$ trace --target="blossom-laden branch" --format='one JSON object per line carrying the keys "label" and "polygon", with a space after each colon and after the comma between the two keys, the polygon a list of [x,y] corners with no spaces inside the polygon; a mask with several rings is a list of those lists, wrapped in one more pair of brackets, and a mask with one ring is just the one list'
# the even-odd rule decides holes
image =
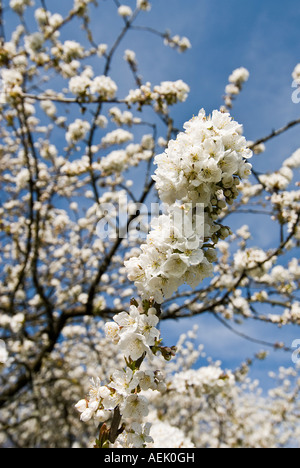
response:
{"label": "blossom-laden branch", "polygon": [[[237,187],[240,179],[250,174],[251,166],[246,160],[252,156],[245,138],[241,136],[240,127],[229,115],[216,111],[208,118],[202,109],[198,116],[185,124],[185,133],[180,133],[175,141],[171,141],[164,154],[156,157],[157,170],[154,177],[160,198],[168,204],[168,214],[160,216],[153,224],[146,243],[141,246],[142,254],[138,257],[134,257],[125,263],[129,279],[135,282],[143,300],[141,308],[137,303],[131,306],[129,313],[123,312],[115,316],[114,322],[106,324],[106,333],[125,355],[126,369],[114,373],[109,384],[104,386],[94,384],[90,392],[88,400],[80,400],[76,406],[80,412],[82,421],[89,421],[92,417],[101,423],[106,423],[114,410],[110,430],[105,426],[105,434],[102,426],[95,446],[104,447],[116,441],[119,434],[122,445],[127,447],[134,446],[140,440],[139,446],[145,446],[151,439],[141,426],[126,426],[127,418],[140,424],[149,412],[147,402],[144,396],[138,395],[141,390],[158,390],[157,374],[140,373],[140,367],[145,357],[150,357],[160,351],[166,360],[170,360],[175,350],[161,347],[157,326],[159,319],[160,310],[150,305],[159,304],[171,297],[185,281],[194,288],[205,278],[211,275],[213,270],[212,263],[215,259],[214,248],[220,237],[225,238],[231,233],[228,228],[215,224],[216,215],[238,195]],[[196,218],[194,211],[200,203],[204,208],[202,220]],[[187,218],[187,206],[192,214]],[[210,242],[212,247],[206,248]]]}
{"label": "blossom-laden branch", "polygon": [[[107,385],[102,385],[99,379],[92,383],[88,398],[78,402],[76,408],[81,414],[81,420],[86,422],[93,418],[101,426],[99,437],[96,441],[96,448],[104,448],[116,443],[119,436],[119,442],[126,446],[142,447],[153,440],[149,435],[149,425],[142,426],[143,419],[149,412],[147,399],[141,393],[150,389],[161,391],[165,389],[162,374],[158,371],[146,371],[141,370],[144,359],[160,352],[166,360],[170,360],[171,356],[175,354],[175,348],[168,348],[161,345],[160,333],[156,327],[159,321],[158,317],[159,309],[149,302],[140,306],[133,300],[129,313],[123,312],[114,317],[114,322],[108,322],[105,327],[106,334],[119,348],[124,354],[126,366],[123,370],[116,370],[112,375]],[[105,423],[111,419],[110,427]]]}

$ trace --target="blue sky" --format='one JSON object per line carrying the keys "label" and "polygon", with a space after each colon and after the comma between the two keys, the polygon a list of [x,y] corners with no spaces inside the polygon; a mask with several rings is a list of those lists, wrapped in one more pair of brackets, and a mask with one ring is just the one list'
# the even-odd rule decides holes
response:
{"label": "blue sky", "polygon": [[[246,138],[250,140],[255,140],[268,134],[273,130],[300,116],[300,105],[292,102],[292,71],[300,59],[300,0],[225,0],[153,0],[151,13],[141,13],[137,24],[154,27],[160,31],[170,30],[172,34],[188,36],[193,48],[182,55],[163,45],[161,39],[148,33],[132,31],[122,44],[112,64],[112,76],[118,84],[121,97],[134,85],[127,66],[122,59],[125,49],[129,48],[135,50],[143,79],[149,81],[154,85],[164,80],[183,79],[191,88],[189,99],[174,108],[172,113],[179,128],[203,107],[208,112],[220,107],[227,80],[233,69],[243,66],[249,69],[250,78],[234,105],[233,114],[236,120],[243,124]],[[199,324],[199,340],[204,343],[208,355],[223,361],[225,367],[235,367],[244,359],[251,356],[262,348],[232,334],[213,318],[205,316],[192,320]],[[274,169],[279,168],[283,160],[300,147],[300,131],[297,127],[267,144],[267,151],[262,155],[254,156],[253,164],[257,170]],[[99,8],[92,18],[92,27],[95,33],[95,40],[100,43],[105,42],[112,45],[123,21],[116,15],[115,6],[111,0],[99,0]],[[291,327],[283,331],[272,327],[247,324],[241,327],[234,326],[254,337],[269,341],[281,340],[290,345],[295,338],[300,338],[300,331]],[[255,364],[253,374],[268,387],[267,370],[282,365],[292,365],[290,354],[272,351],[268,362]],[[264,224],[264,218],[252,219],[249,224],[255,224],[259,245],[267,248],[273,235],[270,223]],[[183,330],[188,330],[193,324],[185,319],[179,326],[177,322],[168,322],[162,325],[163,335],[169,335],[170,345]],[[51,12],[67,12],[73,4],[73,0],[45,0]],[[236,220],[232,219],[233,227],[237,227],[249,221],[243,217]],[[7,27],[13,27],[17,19],[9,14]],[[70,33],[75,40],[74,29],[64,29],[65,39]],[[101,74],[103,70],[103,64],[100,59],[95,68]],[[136,0],[128,0],[123,2],[134,7]],[[83,36],[78,31],[78,41]],[[8,4],[8,0],[4,0],[4,6]]]}
{"label": "blue sky", "polygon": [[[160,40],[146,35],[139,43],[141,50],[137,50],[137,56],[148,79],[152,82],[168,79],[182,79],[190,85],[191,91],[188,101],[176,108],[174,114],[179,127],[202,107],[209,112],[221,105],[224,90],[231,70],[244,65],[250,72],[250,78],[234,105],[233,116],[244,125],[246,138],[254,140],[268,134],[273,130],[300,116],[300,106],[293,103],[291,99],[292,72],[296,64],[300,62],[300,38],[299,34],[300,4],[296,1],[252,0],[248,2],[237,0],[186,0],[165,0],[153,2],[152,12],[143,18],[148,24],[164,31],[167,27],[175,34],[186,35],[192,43],[192,49],[182,56],[160,46]],[[244,359],[251,356],[264,347],[250,342],[233,334],[212,317],[205,315],[194,319],[177,322],[167,321],[162,327],[163,336],[169,336],[169,343],[183,331],[187,331],[196,322],[199,326],[199,341],[204,344],[207,355],[222,360],[224,367],[235,367]],[[267,144],[267,150],[263,155],[255,156],[254,164],[257,170],[274,169],[280,167],[283,160],[300,147],[299,128],[295,128]],[[283,341],[289,346],[294,339],[300,337],[297,327],[279,328],[247,322],[241,326],[233,324],[234,328],[254,338],[272,342]],[[264,362],[255,362],[251,376],[259,379],[266,389],[272,384],[267,375],[269,370],[276,369],[281,365],[292,366],[290,353],[270,350],[269,358]],[[241,218],[237,220],[232,217],[231,221],[234,226],[240,226],[246,222],[256,226],[257,244],[266,248],[272,243],[272,226],[263,218]],[[157,43],[157,48],[147,50],[147,42]]]}

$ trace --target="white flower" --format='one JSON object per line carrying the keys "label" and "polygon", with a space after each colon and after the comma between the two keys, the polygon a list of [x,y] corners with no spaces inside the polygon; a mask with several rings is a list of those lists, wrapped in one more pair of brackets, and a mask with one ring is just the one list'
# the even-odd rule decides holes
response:
{"label": "white flower", "polygon": [[23,325],[25,320],[25,316],[22,312],[18,313],[11,318],[10,325],[11,330],[15,333],[18,333],[21,329]]}
{"label": "white flower", "polygon": [[249,177],[251,173],[252,166],[250,163],[242,162],[241,162],[239,166],[238,174],[240,178],[245,179]]}
{"label": "white flower", "polygon": [[238,95],[240,93],[240,89],[234,84],[228,84],[225,89],[225,92],[228,94],[234,95]]}
{"label": "white flower", "polygon": [[98,76],[92,81],[90,86],[90,90],[92,94],[98,94],[103,100],[107,100],[112,99],[115,97],[117,90],[118,89],[116,84],[110,77],[106,76]]}
{"label": "white flower", "polygon": [[124,171],[128,166],[128,156],[126,151],[124,150],[115,150],[110,153],[105,157],[101,158],[100,164],[100,168],[102,172],[106,175],[110,175],[116,173],[120,173]]}
{"label": "white flower", "polygon": [[[182,283],[182,279],[176,278],[175,277],[169,278],[163,277],[154,277],[150,279],[148,283],[148,287],[141,284],[141,293],[143,297],[153,297],[156,302],[160,304],[166,299],[170,299],[174,292],[180,287]],[[137,286],[140,290],[138,282]]]}
{"label": "white flower", "polygon": [[151,88],[151,83],[147,82],[144,86],[143,84],[140,88],[134,90],[130,90],[128,95],[126,98],[127,103],[129,104],[138,103],[143,104],[147,104],[151,103],[153,98]]}
{"label": "white flower", "polygon": [[86,422],[93,418],[99,421],[101,419],[106,420],[108,416],[108,411],[113,410],[117,406],[123,401],[123,396],[113,390],[107,386],[102,386],[100,378],[95,378],[97,380],[91,379],[91,384],[89,392],[88,399],[84,400],[80,400],[75,406],[77,410],[81,413],[81,420]]}
{"label": "white flower", "polygon": [[40,105],[41,107],[49,118],[51,118],[55,117],[57,111],[56,107],[52,101],[50,100],[44,100],[43,102],[42,100]]}
{"label": "white flower", "polygon": [[153,439],[150,435],[151,423],[145,423],[142,427],[142,425],[136,422],[134,422],[131,426],[131,430],[128,434],[128,440],[129,444],[132,444],[134,448],[141,448],[145,446],[145,444],[154,442],[153,441]]}
{"label": "white flower", "polygon": [[119,126],[123,125],[127,125],[131,126],[134,120],[133,116],[131,112],[127,111],[122,112],[118,107],[114,107],[109,110],[109,112],[111,119]]}
{"label": "white flower", "polygon": [[136,62],[136,56],[135,52],[129,49],[126,49],[124,55],[124,60],[128,62],[128,63],[135,64]]}
{"label": "white flower", "polygon": [[186,437],[182,430],[176,427],[172,426],[167,422],[163,421],[159,421],[157,417],[150,419],[153,420],[150,433],[153,439],[153,443],[150,444],[149,448],[177,448],[179,449],[183,447],[187,448],[191,448],[195,447],[189,437]]}
{"label": "white flower", "polygon": [[81,45],[81,44],[75,41],[67,40],[62,45],[63,49],[62,53],[62,57],[64,61],[69,62],[73,59],[82,58],[84,54],[84,49]]}
{"label": "white flower", "polygon": [[275,262],[275,257],[268,261],[268,257],[267,253],[260,249],[256,248],[249,248],[244,251],[240,250],[234,254],[234,265],[237,271],[241,272],[249,268],[248,274],[253,277],[259,278],[269,271],[272,266],[272,262]]}
{"label": "white flower", "polygon": [[116,392],[112,393],[110,393],[110,394],[103,398],[102,403],[104,410],[114,410],[117,406],[121,404],[123,400],[123,396],[119,394]]}
{"label": "white flower", "polygon": [[206,160],[201,164],[202,168],[201,166],[199,177],[201,181],[209,183],[210,182],[217,183],[221,181],[222,177],[222,171],[218,165],[217,161],[211,158],[211,159]]}
{"label": "white flower", "polygon": [[173,253],[175,254],[171,254],[164,264],[163,269],[163,273],[165,273],[165,275],[169,277],[169,276],[173,277],[180,278],[183,276],[186,271],[188,267],[187,263],[184,260],[183,256],[177,253]]}
{"label": "white flower", "polygon": [[115,145],[120,145],[129,141],[133,139],[133,137],[132,133],[122,129],[118,129],[108,133],[103,137],[101,141],[101,145],[104,147]]}
{"label": "white flower", "polygon": [[99,400],[100,399],[99,390],[103,388],[101,384],[101,381],[98,376],[96,379],[91,378],[91,383],[89,393],[90,402],[91,401]]}
{"label": "white flower", "polygon": [[131,369],[127,367],[125,372],[123,371],[115,371],[112,376],[112,379],[109,385],[109,387],[114,388],[117,392],[119,394],[124,396],[128,395],[138,386],[139,380],[137,375],[133,373]]}
{"label": "white flower", "polygon": [[89,130],[90,130],[90,126],[89,122],[81,120],[82,119],[76,119],[73,123],[69,125],[68,130],[66,134],[66,139],[68,143],[71,143],[78,142],[84,138]]}
{"label": "white flower", "polygon": [[137,0],[137,8],[138,8],[145,11],[150,11],[151,9],[151,5],[149,1],[147,0]]}
{"label": "white flower", "polygon": [[1,71],[1,75],[3,82],[4,85],[12,87],[16,85],[19,85],[23,83],[23,78],[22,74],[18,71],[13,69],[2,69]]}
{"label": "white flower", "polygon": [[178,101],[183,102],[187,99],[190,89],[188,85],[181,80],[178,80],[174,82],[170,81],[166,81],[162,82],[159,86],[155,86],[153,90],[157,95],[157,98],[161,97],[166,100],[167,104],[173,104]]}
{"label": "white flower", "polygon": [[[80,62],[77,60],[72,60],[72,61],[68,63],[64,62],[60,62],[59,65],[60,71],[63,77],[67,79],[78,76],[80,79],[86,75],[83,72],[79,77],[79,73],[78,69],[80,68]],[[76,94],[76,86],[80,87],[81,86],[78,79],[78,84],[74,86],[74,91],[72,90],[73,93]],[[69,90],[70,88],[70,84],[69,86]]]}
{"label": "white flower", "polygon": [[97,410],[94,415],[94,419],[97,424],[107,421],[111,416],[111,411],[109,410]]}
{"label": "white flower", "polygon": [[229,77],[229,84],[226,86],[225,91],[226,95],[224,97],[225,105],[222,109],[227,112],[227,108],[232,108],[232,102],[235,97],[240,94],[244,83],[249,79],[249,71],[243,67],[242,67],[233,71],[233,72]]}
{"label": "white flower", "polygon": [[83,412],[81,413],[80,420],[84,422],[87,422],[91,420],[95,412],[92,409],[88,408]]}
{"label": "white flower", "polygon": [[118,14],[123,17],[127,17],[132,16],[132,10],[129,6],[125,5],[120,5],[120,7],[118,9]]}
{"label": "white flower", "polygon": [[230,76],[229,79],[230,82],[236,84],[240,85],[249,80],[249,72],[246,68],[242,67],[241,68],[235,69]]}
{"label": "white flower", "polygon": [[106,127],[108,123],[108,121],[106,117],[102,115],[99,115],[96,120],[95,123],[95,124],[101,128],[106,128]]}
{"label": "white flower", "polygon": [[33,5],[33,1],[31,0],[10,0],[9,6],[15,11],[18,13],[22,14],[27,6],[31,6]]}
{"label": "white flower", "polygon": [[[75,406],[75,407],[79,413],[81,413],[80,417],[81,421],[86,422],[90,421],[96,415],[94,414],[98,412],[99,402],[99,401],[95,399],[91,399],[90,401],[83,399],[78,402]],[[97,419],[99,420],[99,413]]]}
{"label": "white flower", "polygon": [[300,149],[298,149],[287,159],[284,162],[284,166],[294,169],[295,168],[299,168],[300,166]]}
{"label": "white flower", "polygon": [[263,174],[259,176],[259,178],[260,182],[264,185],[267,190],[272,191],[275,189],[280,190],[284,190],[287,188],[291,181],[293,177],[293,173],[289,166],[285,165],[277,172],[270,174]]}
{"label": "white flower", "polygon": [[138,378],[140,388],[145,391],[149,390],[150,388],[152,389],[156,389],[157,385],[157,383],[155,381],[155,376],[153,372],[151,371],[138,371],[136,374]]}
{"label": "white flower", "polygon": [[88,300],[88,294],[86,293],[81,293],[78,297],[78,301],[82,304],[87,304]]}
{"label": "white flower", "polygon": [[97,398],[100,399],[104,399],[110,397],[111,393],[111,390],[106,386],[100,386],[97,391]]}
{"label": "white flower", "polygon": [[105,325],[105,332],[106,336],[112,340],[115,344],[117,344],[119,340],[119,334],[120,328],[117,323],[113,322],[107,322]]}
{"label": "white flower", "polygon": [[86,8],[88,4],[92,2],[94,0],[74,0],[74,8],[76,11],[82,8]]}
{"label": "white flower", "polygon": [[121,408],[121,413],[124,418],[130,418],[137,421],[141,420],[148,415],[149,411],[148,404],[148,400],[144,396],[137,394],[132,394],[127,397],[124,405],[122,409]]}
{"label": "white flower", "polygon": [[79,401],[75,406],[76,409],[81,413],[85,411],[87,409],[88,405],[88,404],[87,400],[83,399]]}
{"label": "white flower", "polygon": [[147,345],[146,338],[142,334],[138,333],[125,333],[121,338],[119,344],[120,349],[121,349],[126,357],[131,359],[135,361],[142,357],[144,353],[151,355],[150,347]]}
{"label": "white flower", "polygon": [[97,49],[97,54],[100,58],[101,57],[106,54],[108,46],[106,45],[108,44],[100,44]]}
{"label": "white flower", "polygon": [[52,15],[51,15],[49,19],[49,25],[53,28],[55,29],[60,26],[63,22],[63,18],[60,14],[56,13]]}
{"label": "white flower", "polygon": [[81,413],[80,418],[81,421],[86,422],[90,421],[92,418],[94,414],[94,411],[90,408],[88,406],[88,402],[85,400],[80,400],[75,406],[76,410]]}
{"label": "white flower", "polygon": [[171,37],[169,35],[165,38],[164,42],[166,46],[167,45],[173,48],[177,47],[179,52],[183,52],[191,48],[191,44],[188,38],[186,37],[182,37],[182,38],[178,35]]}
{"label": "white flower", "polygon": [[44,43],[44,36],[41,32],[37,32],[25,37],[24,41],[25,45],[25,50],[31,55],[39,51],[42,47]]}
{"label": "white flower", "polygon": [[20,190],[26,187],[30,179],[30,174],[28,169],[24,168],[18,172],[18,173],[15,180],[17,188]]}
{"label": "white flower", "polygon": [[143,314],[140,318],[139,328],[141,333],[145,338],[146,343],[148,346],[152,346],[155,344],[155,340],[159,338],[160,333],[158,329],[156,328],[155,328],[159,321],[158,317],[155,315],[149,315]]}
{"label": "white flower", "polygon": [[132,305],[130,309],[129,313],[125,312],[122,312],[118,314],[113,317],[114,321],[118,324],[119,328],[119,332],[120,336],[124,336],[122,335],[127,334],[134,333],[138,329],[140,317],[140,313],[136,307]]}
{"label": "white flower", "polygon": [[89,77],[84,75],[80,75],[82,76],[76,76],[71,78],[69,82],[69,89],[73,94],[78,95],[83,95],[87,93],[91,84],[91,81]]}

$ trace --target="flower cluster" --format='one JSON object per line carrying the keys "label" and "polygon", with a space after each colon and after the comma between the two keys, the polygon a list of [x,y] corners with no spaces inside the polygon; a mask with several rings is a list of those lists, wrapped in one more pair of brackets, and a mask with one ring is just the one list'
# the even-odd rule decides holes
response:
{"label": "flower cluster", "polygon": [[[130,258],[125,264],[129,280],[134,281],[142,297],[154,297],[158,304],[169,298],[184,282],[194,288],[205,278],[211,276],[213,269],[212,263],[216,258],[213,246],[217,243],[219,238],[224,239],[230,234],[230,230],[225,226],[215,223],[221,211],[237,197],[239,180],[250,174],[251,165],[244,160],[253,154],[248,148],[246,140],[240,133],[240,125],[228,115],[214,110],[211,118],[205,117],[205,112],[201,110],[199,115],[184,125],[186,132],[178,135],[177,139],[170,142],[164,153],[155,157],[157,168],[154,178],[160,198],[168,207],[168,215],[161,215],[154,223],[145,243],[141,247],[142,252],[140,256]],[[203,209],[202,217],[194,212],[200,205]],[[183,205],[177,205],[176,201],[181,201]]]}
{"label": "flower cluster", "polygon": [[191,48],[191,44],[188,38],[186,37],[181,37],[178,35],[176,35],[172,37],[168,34],[167,33],[164,41],[165,45],[172,47],[170,48],[175,48],[181,53]]}
{"label": "flower cluster", "polygon": [[137,65],[136,53],[132,50],[130,49],[126,49],[124,53],[124,59],[131,67],[132,69],[134,66],[134,70]]}
{"label": "flower cluster", "polygon": [[122,312],[114,316],[114,321],[106,323],[105,330],[106,335],[114,344],[118,344],[119,349],[123,352],[127,365],[122,371],[117,370],[113,372],[107,385],[102,385],[100,379],[93,380],[88,398],[79,401],[76,406],[77,410],[81,413],[81,420],[86,422],[93,418],[97,423],[104,422],[111,418],[117,411],[123,419],[123,423],[127,422],[125,431],[121,431],[122,435],[118,441],[120,444],[124,440],[128,443],[140,447],[153,440],[149,436],[150,425],[142,427],[143,419],[149,414],[149,406],[148,399],[141,393],[150,390],[165,391],[165,386],[162,375],[159,371],[141,370],[141,365],[145,355],[151,356],[158,351],[160,333],[156,327],[158,323],[157,310],[153,307],[144,308],[131,305],[129,313]]}
{"label": "flower cluster", "polygon": [[131,166],[136,166],[141,161],[149,160],[152,156],[153,153],[152,150],[145,147],[145,139],[144,136],[140,144],[136,144],[132,143],[128,145],[125,149],[114,150],[107,155],[102,158],[99,164],[95,163],[94,166],[98,165],[98,169],[105,175],[119,174]]}
{"label": "flower cluster", "polygon": [[286,190],[289,185],[293,179],[294,175],[292,170],[300,168],[300,149],[298,149],[288,158],[284,161],[281,168],[277,172],[263,174],[259,176],[259,180],[263,185],[266,190],[271,192],[281,190]]}
{"label": "flower cluster", "polygon": [[94,95],[98,95],[102,100],[107,100],[112,99],[115,97],[117,90],[117,86],[115,82],[109,77],[102,75],[92,79],[92,77],[89,69],[87,68],[81,75],[72,77],[69,83],[69,90],[74,94],[80,97],[84,97],[86,96],[90,97]]}
{"label": "flower cluster", "polygon": [[101,98],[105,100],[112,99],[115,97],[117,91],[117,87],[115,83],[110,77],[104,76],[99,76],[95,78],[91,84],[90,89],[92,94],[98,94]]}
{"label": "flower cluster", "polygon": [[298,222],[297,224],[297,219],[299,215],[300,190],[293,190],[291,191],[284,191],[280,193],[273,193],[270,199],[273,205],[274,215],[273,219],[279,218],[282,224],[288,224],[288,231],[290,232],[294,229],[295,240],[300,240],[300,227]]}
{"label": "flower cluster", "polygon": [[133,116],[132,112],[126,111],[122,112],[118,107],[113,107],[109,110],[109,114],[110,116],[112,121],[118,126],[126,125],[131,127],[134,124],[139,124],[141,121],[141,119]]}
{"label": "flower cluster", "polygon": [[37,32],[25,37],[24,41],[25,45],[25,49],[26,51],[29,55],[32,61],[33,59],[34,61],[34,56],[41,51],[42,48],[44,43],[44,36],[41,32]]}
{"label": "flower cluster", "polygon": [[142,253],[137,257],[131,257],[125,264],[129,280],[134,282],[143,298],[153,297],[157,303],[162,303],[165,299],[169,299],[184,282],[195,288],[204,278],[211,276],[213,269],[211,261],[215,260],[215,251],[211,248],[203,249],[204,237],[210,237],[218,228],[209,223],[209,219],[203,213],[193,214],[192,206],[175,204],[170,208],[169,213],[156,218],[152,223],[150,232],[147,237],[146,243],[141,246]]}
{"label": "flower cluster", "polygon": [[94,1],[95,0],[74,0],[74,10],[77,11],[84,10],[86,9],[88,4]]}
{"label": "flower cluster", "polygon": [[22,73],[17,70],[13,69],[1,69],[1,80],[0,103],[9,103],[22,94],[22,90],[21,86],[23,82],[23,78]]}
{"label": "flower cluster", "polygon": [[150,347],[155,345],[156,340],[159,338],[159,332],[156,328],[158,321],[157,312],[155,308],[150,308],[147,314],[141,314],[140,310],[135,305],[131,305],[129,313],[125,312],[117,314],[114,318],[114,322],[107,323],[105,329],[107,335],[111,337],[114,342],[118,344],[121,350],[123,351],[126,358],[135,361],[142,357],[144,353],[151,355],[151,351]]}
{"label": "flower cluster", "polygon": [[128,17],[132,16],[133,13],[131,8],[129,6],[125,5],[120,5],[120,7],[118,9],[118,13],[120,16],[125,18]]}
{"label": "flower cluster", "polygon": [[68,130],[66,134],[66,139],[69,144],[75,143],[78,142],[83,139],[86,135],[90,128],[90,126],[89,122],[80,119],[76,119],[73,123],[69,125]]}
{"label": "flower cluster", "polygon": [[183,102],[187,99],[190,89],[188,85],[181,80],[174,81],[167,81],[163,82],[159,85],[156,85],[152,91],[150,82],[140,86],[140,88],[130,91],[126,99],[128,106],[138,103],[140,110],[143,105],[154,105],[154,107],[157,112],[164,113],[169,105],[175,104],[178,102]]}
{"label": "flower cluster", "polygon": [[63,22],[63,16],[58,13],[51,14],[48,10],[47,12],[44,8],[37,8],[35,11],[34,15],[39,27],[46,35],[50,35],[53,31],[53,30],[57,30],[59,27]]}
{"label": "flower cluster", "polygon": [[198,395],[208,394],[211,395],[223,392],[226,387],[232,387],[235,383],[235,379],[233,373],[229,371],[225,373],[220,367],[211,365],[209,366],[201,367],[197,370],[191,369],[175,374],[170,388],[175,389],[180,393],[185,391],[189,386],[197,388]]}
{"label": "flower cluster", "polygon": [[31,6],[33,5],[33,1],[31,0],[10,0],[9,6],[16,12],[20,14],[22,14],[27,6]]}
{"label": "flower cluster", "polygon": [[226,86],[225,91],[226,94],[224,98],[226,108],[231,109],[232,107],[232,103],[233,99],[237,97],[240,93],[245,82],[247,82],[249,78],[249,72],[246,68],[242,67],[239,68],[234,70],[230,76],[229,77],[229,84]]}
{"label": "flower cluster", "polygon": [[229,114],[217,111],[213,112],[211,117],[206,117],[205,111],[201,110],[198,115],[184,125],[185,131],[180,133],[175,140],[170,141],[168,147],[163,154],[156,156],[155,161],[157,167],[154,178],[161,200],[168,204],[172,204],[177,200],[193,203],[202,203],[210,213],[214,212],[214,207],[218,205],[217,199],[225,198],[226,202],[230,204],[239,195],[236,187],[241,179],[248,177],[251,171],[251,165],[244,160],[252,157],[252,152],[247,146],[246,140],[241,134],[241,126],[231,118]]}
{"label": "flower cluster", "polygon": [[190,89],[188,85],[181,80],[178,80],[174,82],[170,81],[166,81],[162,82],[158,87],[158,85],[154,87],[154,93],[151,97],[159,103],[160,100],[165,101],[167,105],[171,105],[177,102],[183,102],[187,99]]}
{"label": "flower cluster", "polygon": [[[213,363],[208,359],[210,364],[199,369],[191,368],[185,361],[166,377],[167,391],[157,396],[153,392],[151,403],[156,410],[151,411],[146,420],[152,422],[151,435],[155,442],[147,447],[172,448],[181,447],[180,442],[186,447],[208,448],[251,447],[277,447],[281,444],[285,445],[289,441],[294,445],[298,445],[299,422],[295,414],[299,405],[299,370],[291,368],[285,369],[281,366],[279,376],[271,372],[270,377],[279,381],[276,386],[264,396],[258,382],[248,376],[252,360],[244,363],[234,372],[222,369],[220,362]],[[266,358],[266,352],[260,352],[256,354],[255,359],[262,360]],[[192,342],[188,341],[184,344],[193,348]],[[167,432],[168,438],[162,434],[163,429]],[[284,412],[284,422],[281,416]]]}
{"label": "flower cluster", "polygon": [[169,422],[163,421],[153,412],[150,417],[151,423],[152,424],[151,431],[152,442],[148,443],[147,448],[183,448],[194,448],[195,446],[188,436],[187,438],[183,431],[177,427],[172,426]]}
{"label": "flower cluster", "polygon": [[121,129],[116,129],[111,132],[107,133],[102,139],[101,142],[101,146],[105,148],[109,146],[120,145],[121,145],[133,139],[133,135],[129,131]]}
{"label": "flower cluster", "polygon": [[264,250],[257,248],[252,247],[244,250],[239,250],[234,256],[234,264],[236,271],[242,272],[246,269],[249,270],[249,275],[257,278],[261,277],[267,273],[271,268],[273,263],[276,259],[273,258],[269,259],[268,254]]}
{"label": "flower cluster", "polygon": [[299,148],[288,158],[285,160],[283,165],[292,169],[300,168],[300,148]]}

